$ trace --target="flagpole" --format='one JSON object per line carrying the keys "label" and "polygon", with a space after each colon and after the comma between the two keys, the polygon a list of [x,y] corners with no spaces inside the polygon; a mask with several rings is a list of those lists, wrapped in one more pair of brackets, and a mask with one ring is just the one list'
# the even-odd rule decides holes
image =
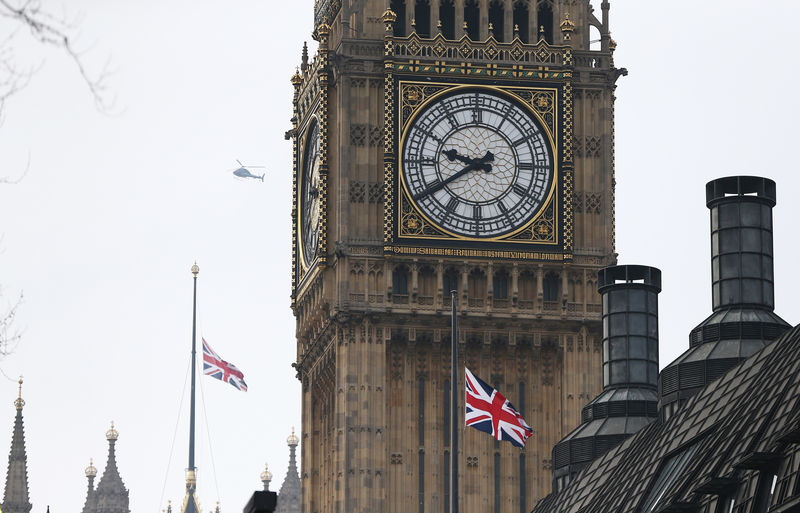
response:
{"label": "flagpole", "polygon": [[191,269],[193,276],[194,285],[193,302],[192,342],[191,361],[191,387],[190,410],[189,456],[188,471],[194,478],[195,464],[194,460],[195,438],[195,383],[196,379],[195,375],[196,371],[196,306],[197,284],[197,276],[199,272],[199,268],[195,262]]}
{"label": "flagpole", "polygon": [[451,299],[452,310],[451,319],[451,396],[450,400],[451,412],[450,416],[451,442],[450,467],[450,513],[458,513],[459,509],[458,504],[459,500],[458,491],[458,406],[458,372],[457,343],[457,290],[451,290]]}

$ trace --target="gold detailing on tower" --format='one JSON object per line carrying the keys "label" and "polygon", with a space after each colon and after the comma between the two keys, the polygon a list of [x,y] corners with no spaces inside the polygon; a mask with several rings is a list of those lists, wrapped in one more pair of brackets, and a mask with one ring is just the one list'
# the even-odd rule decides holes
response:
{"label": "gold detailing on tower", "polygon": [[564,20],[560,23],[560,28],[563,35],[564,41],[567,42],[571,40],[572,33],[573,33],[575,28],[575,24],[569,19],[569,13],[565,11]]}
{"label": "gold detailing on tower", "polygon": [[20,376],[18,383],[19,384],[19,388],[18,397],[14,402],[14,404],[17,410],[22,410],[25,404],[25,402],[22,398],[22,392],[23,376]]}
{"label": "gold detailing on tower", "polygon": [[385,26],[386,31],[388,32],[392,30],[392,24],[397,20],[397,16],[395,12],[390,9],[388,9],[382,14],[381,19]]}
{"label": "gold detailing on tower", "polygon": [[96,477],[97,473],[97,469],[93,464],[93,460],[91,457],[89,466],[85,468],[85,474],[87,478],[92,478]]}
{"label": "gold detailing on tower", "polygon": [[119,436],[119,432],[115,429],[114,424],[112,420],[110,429],[106,432],[106,437],[108,441],[115,441],[117,440]]}
{"label": "gold detailing on tower", "polygon": [[195,469],[187,469],[185,475],[187,488],[190,487],[194,488],[195,487],[197,482],[196,471]]}
{"label": "gold detailing on tower", "polygon": [[196,260],[194,264],[191,268],[191,271],[195,278],[196,278],[199,272],[199,265],[198,267]]}
{"label": "gold detailing on tower", "polygon": [[610,38],[609,41],[609,48],[612,52],[617,48],[617,44],[615,40],[612,38]]}
{"label": "gold detailing on tower", "polygon": [[287,439],[287,444],[291,446],[295,446],[298,445],[299,441],[298,437],[295,434],[295,429],[296,428],[292,427],[292,431],[290,436]]}
{"label": "gold detailing on tower", "polygon": [[295,73],[292,75],[291,79],[290,79],[293,86],[298,87],[302,84],[302,78],[299,72],[299,68],[297,68]]}

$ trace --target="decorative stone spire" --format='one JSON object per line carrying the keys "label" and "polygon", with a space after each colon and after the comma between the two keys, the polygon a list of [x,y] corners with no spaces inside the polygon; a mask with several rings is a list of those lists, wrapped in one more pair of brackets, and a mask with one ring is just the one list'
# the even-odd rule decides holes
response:
{"label": "decorative stone spire", "polygon": [[96,499],[94,485],[94,480],[97,474],[97,469],[93,466],[93,461],[90,457],[90,465],[85,470],[85,474],[88,480],[88,489],[85,504],[82,513],[92,513],[96,507]]}
{"label": "decorative stone spire", "polygon": [[264,487],[263,491],[269,491],[269,485],[272,479],[273,475],[269,470],[268,466],[265,462],[265,470],[260,474],[260,478],[262,482]]}
{"label": "decorative stone spire", "polygon": [[27,459],[26,455],[22,412],[25,402],[22,398],[21,388],[23,381],[21,376],[19,382],[19,396],[14,402],[16,409],[16,414],[9,457],[4,499],[2,505],[2,511],[9,513],[29,513],[32,507],[29,498],[27,468]]}
{"label": "decorative stone spire", "polygon": [[105,469],[94,493],[94,497],[95,505],[93,513],[129,513],[129,493],[124,484],[120,476],[117,466],[115,454],[115,444],[119,436],[119,432],[115,429],[113,421],[111,427],[106,434],[109,445],[108,457]]}
{"label": "decorative stone spire", "polygon": [[304,74],[305,73],[308,67],[309,56],[308,51],[307,42],[304,42],[303,45],[301,60],[301,70]]}
{"label": "decorative stone spire", "polygon": [[277,505],[275,513],[300,513],[300,494],[301,496],[300,481],[296,461],[296,450],[299,440],[295,433],[294,428],[292,428],[292,434],[287,438],[287,442],[290,452],[290,456],[288,470],[284,481],[279,491]]}

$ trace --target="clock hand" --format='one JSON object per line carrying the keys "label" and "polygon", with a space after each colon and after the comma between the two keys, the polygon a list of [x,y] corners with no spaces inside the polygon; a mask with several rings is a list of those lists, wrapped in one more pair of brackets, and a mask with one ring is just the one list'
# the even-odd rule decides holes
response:
{"label": "clock hand", "polygon": [[435,192],[443,188],[448,184],[464,175],[470,171],[477,169],[482,169],[488,172],[491,170],[491,165],[480,162],[474,162],[469,164],[459,171],[431,187],[413,196],[413,199],[416,200]]}
{"label": "clock hand", "polygon": [[460,155],[456,149],[451,149],[442,152],[451,162],[457,160],[458,160],[467,164],[479,163],[481,168],[487,172],[491,171],[492,166],[485,163],[494,161],[494,155],[491,151],[487,151],[483,157],[476,159]]}

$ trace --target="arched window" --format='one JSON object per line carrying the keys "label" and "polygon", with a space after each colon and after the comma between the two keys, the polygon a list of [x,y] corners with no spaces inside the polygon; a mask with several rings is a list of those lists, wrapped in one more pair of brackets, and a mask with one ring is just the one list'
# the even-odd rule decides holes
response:
{"label": "arched window", "polygon": [[599,29],[595,25],[590,25],[589,30],[589,49],[592,51],[601,51],[601,34]]}
{"label": "arched window", "polygon": [[396,267],[393,271],[392,276],[393,290],[393,294],[398,295],[408,295],[408,269],[405,265],[401,265]]}
{"label": "arched window", "polygon": [[477,0],[466,0],[464,7],[464,20],[467,25],[467,35],[471,40],[476,41],[480,39],[479,21],[480,17],[480,9]]}
{"label": "arched window", "polygon": [[455,39],[455,8],[453,0],[441,0],[439,15],[440,17],[442,34],[447,39]]}
{"label": "arched window", "polygon": [[503,3],[499,0],[493,0],[489,5],[488,14],[490,23],[492,27],[492,32],[496,40],[500,42],[504,42],[504,12]]}
{"label": "arched window", "polygon": [[429,0],[416,0],[414,13],[415,27],[416,32],[422,37],[430,37],[431,32],[430,19],[430,5]]}
{"label": "arched window", "polygon": [[452,291],[458,291],[459,287],[459,273],[454,269],[451,268],[446,270],[443,276],[443,295],[449,296]]}
{"label": "arched window", "polygon": [[515,27],[517,27],[519,37],[523,43],[529,43],[529,11],[527,2],[523,1],[517,1],[513,7],[513,22]]}
{"label": "arched window", "polygon": [[553,11],[551,6],[546,2],[541,2],[538,8],[537,15],[539,27],[537,27],[537,32],[543,29],[545,40],[552,45],[553,41]]}
{"label": "arched window", "polygon": [[406,15],[406,11],[405,0],[391,0],[390,7],[392,11],[396,14],[397,18],[393,25],[393,36],[402,37],[406,35],[405,19]]}
{"label": "arched window", "polygon": [[504,300],[508,298],[508,289],[509,275],[505,270],[501,270],[494,273],[493,282],[493,298],[495,299]]}
{"label": "arched window", "polygon": [[543,301],[558,301],[560,279],[557,273],[549,272],[544,276],[543,285]]}

